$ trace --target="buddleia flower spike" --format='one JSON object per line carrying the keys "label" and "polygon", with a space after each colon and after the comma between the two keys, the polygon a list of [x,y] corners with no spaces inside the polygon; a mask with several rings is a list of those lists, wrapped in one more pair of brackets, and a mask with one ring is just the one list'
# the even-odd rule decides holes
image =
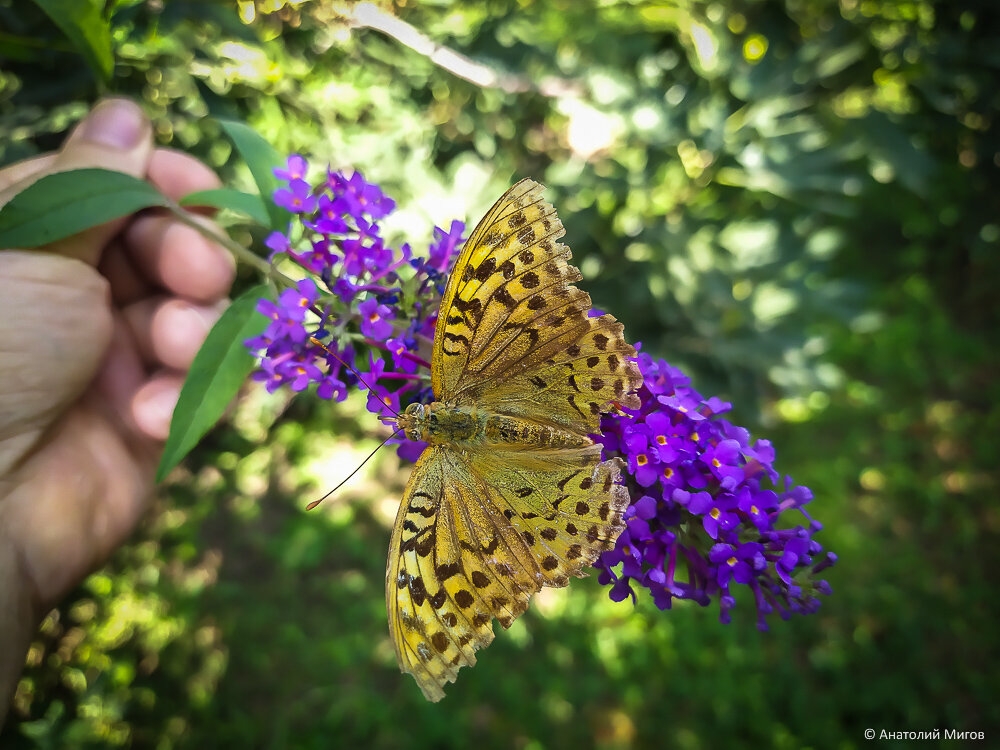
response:
{"label": "buddleia flower spike", "polygon": [[[304,278],[258,308],[272,320],[264,334],[246,343],[261,356],[258,377],[270,388],[315,389],[321,397],[342,401],[353,386],[369,389],[368,408],[400,431],[397,450],[405,459],[419,459],[408,481],[391,538],[386,577],[386,600],[391,634],[400,666],[414,676],[428,700],[441,700],[444,686],[493,639],[492,619],[507,628],[543,586],[563,586],[595,565],[613,600],[636,598],[636,586],[647,589],[662,610],[678,599],[718,604],[727,623],[736,604],[736,586],[748,588],[762,629],[769,614],[813,613],[830,587],[817,576],[837,559],[813,539],[822,526],[804,511],[813,494],[776,473],[773,448],[722,417],[731,405],[699,394],[684,374],[663,360],[636,353],[615,317],[593,310],[589,296],[574,285],[581,277],[561,239],[564,228],[536,182],[523,179],[501,197],[463,244],[463,223],[437,230],[425,256],[387,244],[377,223],[395,209],[393,201],[361,176],[328,171],[316,186],[306,182],[306,161],[292,156],[275,200],[297,215],[290,232],[269,237],[273,261],[298,264]],[[806,523],[788,524],[790,511],[798,511]]]}

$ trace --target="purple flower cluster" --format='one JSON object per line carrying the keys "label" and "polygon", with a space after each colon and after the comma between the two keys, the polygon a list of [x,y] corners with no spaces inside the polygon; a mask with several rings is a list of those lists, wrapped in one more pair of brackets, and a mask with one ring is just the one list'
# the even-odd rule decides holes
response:
{"label": "purple flower cluster", "polygon": [[[633,582],[648,589],[659,609],[669,609],[674,598],[691,600],[706,606],[718,595],[722,622],[730,622],[730,610],[735,606],[733,583],[747,585],[755,600],[758,628],[767,629],[766,616],[776,610],[783,617],[814,612],[820,605],[817,593],[830,594],[829,584],[813,577],[836,561],[836,555],[825,553],[812,537],[821,527],[802,507],[813,498],[809,488],[793,485],[789,476],[782,483],[773,465],[775,455],[769,440],[751,442],[749,432],[720,417],[732,407],[716,398],[703,399],[680,370],[643,352],[637,359],[644,381],[639,394],[643,405],[637,410],[603,417],[601,437],[605,457],[620,456],[627,462],[627,484],[633,501],[625,514],[626,526],[614,549],[603,554],[596,564],[602,584],[611,585],[609,596],[617,602],[634,595]],[[783,511],[797,509],[808,523],[790,528],[777,527]]]}
{"label": "purple flower cluster", "polygon": [[[756,603],[758,627],[766,628],[765,616],[777,610],[782,617],[816,611],[819,593],[831,593],[827,582],[812,577],[837,559],[811,538],[822,527],[802,509],[813,495],[786,477],[780,488],[771,444],[763,439],[752,443],[748,432],[720,417],[731,405],[714,398],[703,400],[680,370],[642,353],[637,360],[645,380],[640,390],[642,408],[604,417],[599,437],[606,457],[621,456],[627,464],[626,480],[632,501],[625,515],[627,526],[613,550],[606,552],[596,564],[613,600],[635,599],[634,583],[648,588],[659,608],[668,609],[675,597],[707,605],[717,596],[726,623],[734,606],[733,583],[749,586]],[[245,342],[261,359],[255,377],[273,391],[285,385],[298,392],[314,384],[320,398],[343,400],[352,384],[369,390],[368,409],[383,419],[400,412],[407,402],[431,400],[429,353],[445,279],[461,242],[465,224],[455,220],[448,231],[436,228],[426,257],[414,257],[407,243],[396,249],[386,244],[377,222],[393,212],[395,203],[357,173],[349,177],[328,170],[318,185],[308,183],[306,160],[294,155],[275,173],[283,182],[274,199],[296,217],[286,233],[273,233],[267,240],[273,264],[297,264],[306,276],[281,291],[277,301],[261,300],[257,309],[271,320],[263,334]],[[398,438],[400,456],[414,461],[426,446]],[[796,508],[808,524],[779,529],[781,513]]]}
{"label": "purple flower cluster", "polygon": [[414,257],[408,243],[395,250],[386,243],[377,222],[392,213],[396,204],[376,185],[366,182],[359,172],[348,177],[328,169],[316,186],[306,180],[308,164],[301,156],[291,156],[285,169],[274,170],[283,185],[274,193],[275,202],[295,215],[287,232],[275,232],[266,239],[272,263],[294,262],[306,276],[281,292],[276,302],[261,299],[257,309],[271,321],[263,333],[245,343],[261,360],[253,379],[265,382],[269,392],[286,385],[298,393],[314,383],[319,397],[344,401],[351,385],[370,388],[369,409],[383,417],[392,413],[408,392],[418,393],[427,387],[430,367],[422,354],[430,350],[445,274],[462,239],[465,224],[455,220],[448,231],[437,228],[426,257]]}

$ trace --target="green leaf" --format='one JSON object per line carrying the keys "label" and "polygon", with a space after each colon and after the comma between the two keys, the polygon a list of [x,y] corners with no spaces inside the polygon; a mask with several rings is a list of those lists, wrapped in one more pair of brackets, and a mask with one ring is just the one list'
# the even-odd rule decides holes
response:
{"label": "green leaf", "polygon": [[156,481],[161,481],[190,451],[217,422],[255,365],[255,360],[245,346],[244,340],[260,333],[266,326],[267,318],[256,312],[256,303],[263,297],[273,298],[273,293],[268,285],[260,285],[246,291],[231,304],[209,333],[195,358],[182,389],[172,418],[170,432],[157,470]]}
{"label": "green leaf", "polygon": [[37,247],[72,235],[89,228],[132,213],[146,207],[167,205],[167,199],[147,182],[120,172],[92,168],[53,173],[41,178],[19,193],[0,209],[0,247],[9,248]]}
{"label": "green leaf", "polygon": [[[26,35],[13,34],[0,30],[0,59],[5,60],[8,64],[13,61],[22,62],[33,62],[42,59],[46,54],[50,54],[54,48],[58,48],[58,44],[42,45],[36,38]],[[68,51],[72,51],[72,47],[67,42]]]}
{"label": "green leaf", "polygon": [[245,124],[229,120],[219,120],[220,124],[232,140],[236,148],[248,165],[270,217],[270,228],[277,231],[285,231],[291,215],[288,211],[276,205],[271,198],[277,186],[277,181],[272,172],[273,168],[282,164],[283,160],[275,149],[257,133]]}
{"label": "green leaf", "polygon": [[111,81],[114,65],[114,56],[109,23],[102,16],[103,0],[34,0],[35,4],[41,8],[62,31],[88,61],[92,69],[98,74],[106,85]]}
{"label": "green leaf", "polygon": [[266,207],[260,196],[228,188],[222,188],[194,192],[189,194],[180,200],[180,204],[184,206],[208,206],[221,209],[228,209],[248,216],[258,224],[266,227],[269,223],[269,218]]}

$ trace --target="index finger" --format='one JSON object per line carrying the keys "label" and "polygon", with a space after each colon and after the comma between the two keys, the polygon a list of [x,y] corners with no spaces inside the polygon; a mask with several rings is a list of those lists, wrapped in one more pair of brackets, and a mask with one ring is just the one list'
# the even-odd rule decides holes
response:
{"label": "index finger", "polygon": [[[235,265],[230,253],[195,230],[163,212],[151,211],[142,214],[132,221],[124,236],[129,257],[142,277],[175,294],[201,302],[212,302],[225,296],[233,280]],[[193,192],[217,188],[222,184],[213,171],[199,160],[187,154],[167,148],[156,148],[152,154],[147,171],[147,180],[170,199],[176,201]],[[196,220],[217,232],[222,232],[202,216]]]}
{"label": "index finger", "polygon": [[219,188],[222,184],[215,173],[206,165],[194,157],[176,150],[165,148],[156,148],[153,153],[147,171],[147,179],[170,199],[176,201],[193,192]]}

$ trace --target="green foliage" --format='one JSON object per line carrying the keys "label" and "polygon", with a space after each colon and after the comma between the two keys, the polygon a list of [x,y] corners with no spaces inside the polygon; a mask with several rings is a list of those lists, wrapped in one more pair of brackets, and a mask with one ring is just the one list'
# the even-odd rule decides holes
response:
{"label": "green foliage", "polygon": [[227,188],[220,188],[193,192],[187,195],[179,201],[179,205],[185,206],[208,207],[219,209],[227,209],[247,217],[260,226],[266,226],[270,220],[268,211],[261,196]]}
{"label": "green foliage", "polygon": [[[316,163],[359,168],[400,202],[400,217],[390,229],[416,246],[432,224],[477,217],[514,178],[532,176],[547,184],[595,302],[625,321],[629,335],[690,372],[702,393],[718,392],[736,402],[737,418],[776,443],[779,467],[814,489],[822,543],[841,555],[829,576],[835,592],[818,614],[756,632],[740,600],[731,626],[720,626],[715,611],[611,604],[593,580],[544,597],[433,707],[397,672],[385,625],[382,588],[387,529],[403,484],[393,456],[384,452],[320,514],[300,509],[342,477],[375,445],[376,426],[355,400],[334,408],[300,398],[289,405],[253,392],[173,477],[135,540],[45,620],[0,742],[5,747],[209,746],[368,747],[863,747],[863,729],[1000,731],[991,680],[998,658],[996,457],[1000,451],[996,285],[1000,276],[998,195],[1000,18],[990,2],[751,0],[667,4],[643,0],[401,3],[394,13],[433,40],[489,67],[495,87],[471,82],[442,67],[454,58],[426,55],[372,28],[378,22],[320,2],[298,3],[245,23],[231,4],[167,0],[160,4],[120,2],[111,17],[116,89],[143,100],[162,143],[191,151],[219,169],[227,186],[253,192],[254,180],[211,115],[246,121],[281,153],[303,152]],[[31,4],[0,0],[0,157],[5,163],[53,147],[94,98],[98,79],[48,18]],[[481,68],[457,65],[477,81]]]}
{"label": "green foliage", "polygon": [[273,172],[274,167],[283,165],[284,161],[273,146],[266,141],[257,133],[241,122],[221,120],[220,125],[233,142],[236,149],[245,161],[252,175],[259,194],[263,198],[272,229],[281,230],[287,226],[290,216],[288,212],[270,200],[277,187],[277,180]]}
{"label": "green foliage", "polygon": [[75,46],[104,83],[110,79],[114,65],[112,44],[109,26],[103,16],[101,0],[34,0],[35,4],[41,8]]}

